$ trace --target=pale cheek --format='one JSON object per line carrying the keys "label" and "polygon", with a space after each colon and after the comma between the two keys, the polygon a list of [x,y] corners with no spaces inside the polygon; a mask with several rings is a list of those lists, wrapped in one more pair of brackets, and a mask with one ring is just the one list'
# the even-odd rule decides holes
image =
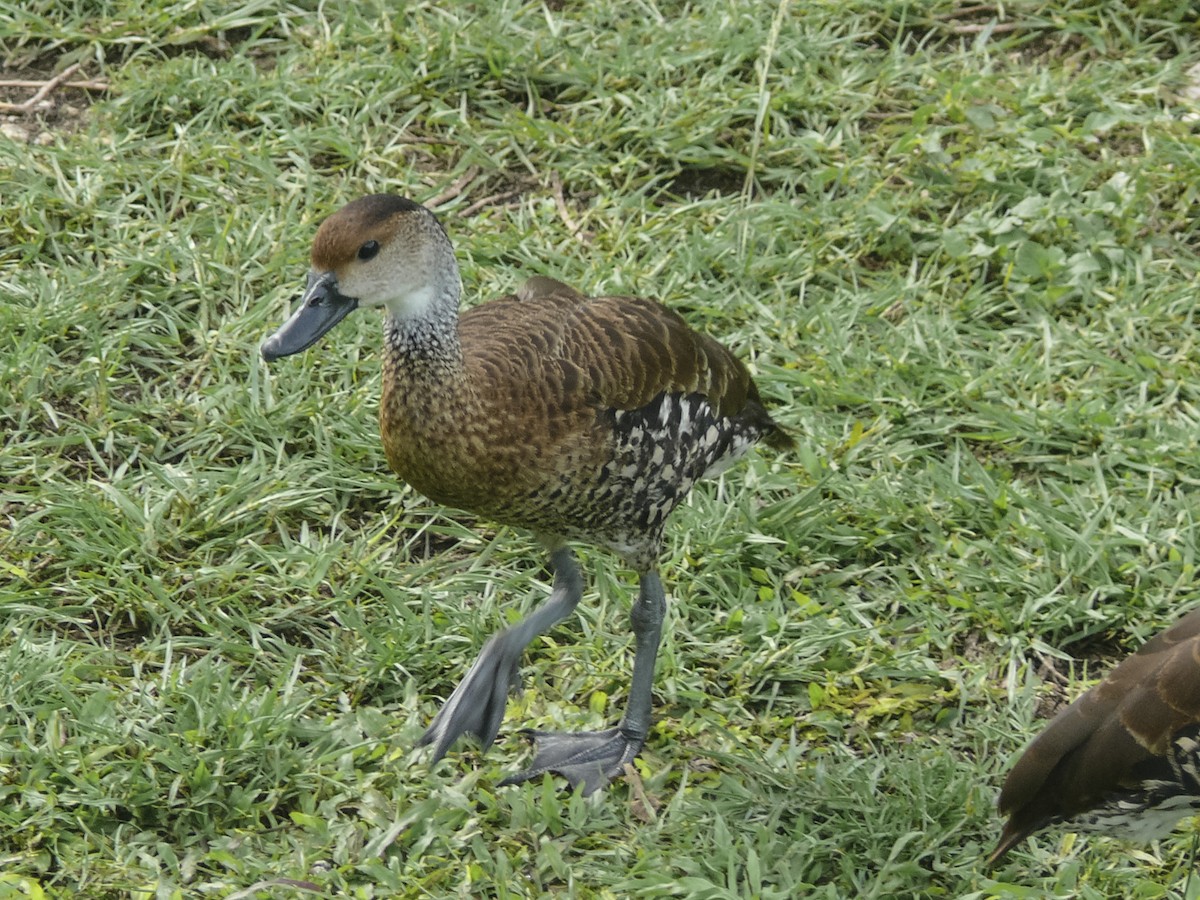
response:
{"label": "pale cheek", "polygon": [[361,307],[374,307],[391,306],[398,292],[403,292],[404,285],[399,284],[383,270],[363,268],[339,279],[339,288],[343,294],[356,299]]}

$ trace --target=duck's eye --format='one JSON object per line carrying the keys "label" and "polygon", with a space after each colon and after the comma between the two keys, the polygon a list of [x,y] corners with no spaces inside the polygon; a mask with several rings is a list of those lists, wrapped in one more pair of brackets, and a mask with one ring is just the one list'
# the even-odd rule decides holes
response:
{"label": "duck's eye", "polygon": [[358,259],[364,261],[370,260],[378,253],[380,245],[376,240],[369,240],[360,247],[357,254]]}

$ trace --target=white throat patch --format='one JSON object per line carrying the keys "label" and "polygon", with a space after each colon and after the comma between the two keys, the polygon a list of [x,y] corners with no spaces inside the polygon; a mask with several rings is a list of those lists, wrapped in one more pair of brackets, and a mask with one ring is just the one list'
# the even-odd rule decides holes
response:
{"label": "white throat patch", "polygon": [[397,320],[416,319],[425,318],[428,314],[436,299],[436,291],[433,285],[427,285],[390,300],[384,303],[390,315]]}

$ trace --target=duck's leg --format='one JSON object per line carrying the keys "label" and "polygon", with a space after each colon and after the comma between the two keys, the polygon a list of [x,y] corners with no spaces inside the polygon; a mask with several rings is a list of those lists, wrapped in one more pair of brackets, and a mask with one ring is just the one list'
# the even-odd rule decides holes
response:
{"label": "duck's leg", "polygon": [[555,548],[551,555],[554,583],[550,597],[516,625],[494,635],[483,648],[474,664],[442,707],[418,742],[418,746],[434,744],[433,761],[437,761],[460,736],[468,733],[477,736],[485,751],[494,741],[503,717],[509,691],[518,682],[518,668],[522,654],[532,639],[569,615],[577,606],[582,594],[582,578],[574,555],[568,547]]}
{"label": "duck's leg", "polygon": [[635,639],[635,657],[629,697],[623,718],[617,728],[596,732],[560,733],[531,730],[527,732],[535,741],[536,753],[531,767],[505,779],[501,784],[520,783],[551,772],[563,775],[573,787],[581,787],[585,795],[594,792],[622,773],[626,764],[632,762],[644,745],[651,722],[652,692],[655,665],[666,605],[662,583],[656,571],[651,570],[641,575],[638,598],[630,612]]}

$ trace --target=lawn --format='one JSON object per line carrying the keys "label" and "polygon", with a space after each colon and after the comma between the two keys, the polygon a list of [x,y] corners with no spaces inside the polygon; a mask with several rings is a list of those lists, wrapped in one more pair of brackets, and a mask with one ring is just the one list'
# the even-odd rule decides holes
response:
{"label": "lawn", "polygon": [[[982,864],[1002,824],[993,807],[1003,774],[1047,714],[1196,602],[1200,472],[1200,224],[1200,19],[1192,2],[656,2],[340,3],[9,0],[0,3],[0,80],[42,82],[78,62],[72,78],[0,126],[0,898],[541,897],[1199,897],[1187,831],[1147,848],[1047,831],[991,871]],[[699,488],[673,518],[662,567],[670,604],[656,687],[656,723],[635,775],[591,799],[569,794],[557,780],[501,789],[496,783],[530,757],[521,726],[604,727],[620,715],[633,655],[627,610],[636,582],[609,553],[579,547],[588,582],[581,614],[533,643],[498,743],[485,756],[464,743],[434,767],[414,742],[489,634],[548,593],[543,555],[531,536],[435,506],[391,476],[378,441],[379,319],[359,313],[307,353],[266,367],[256,350],[300,293],[316,224],[345,201],[373,190],[400,193],[436,207],[460,254],[468,303],[513,290],[527,274],[554,274],[588,291],[656,296],[745,358],[798,450],[758,456]],[[36,87],[6,85],[0,99],[20,105]]]}

